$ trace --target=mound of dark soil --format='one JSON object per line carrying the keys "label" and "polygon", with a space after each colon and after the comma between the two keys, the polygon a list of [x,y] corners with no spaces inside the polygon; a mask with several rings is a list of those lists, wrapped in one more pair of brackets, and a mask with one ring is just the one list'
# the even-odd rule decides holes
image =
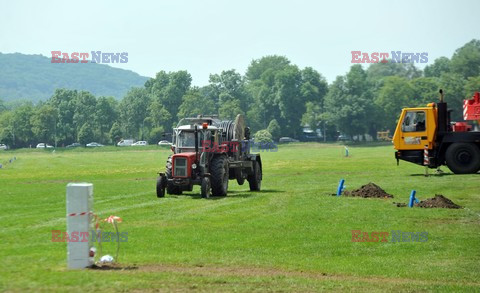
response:
{"label": "mound of dark soil", "polygon": [[420,202],[420,203],[416,204],[417,207],[428,208],[443,208],[458,209],[462,208],[462,207],[454,203],[449,199],[442,195],[440,195],[436,194],[434,198],[431,198]]}
{"label": "mound of dark soil", "polygon": [[364,185],[358,189],[351,191],[346,191],[344,192],[345,196],[354,196],[366,198],[393,198],[393,195],[386,193],[382,188],[375,184],[371,182],[365,185]]}

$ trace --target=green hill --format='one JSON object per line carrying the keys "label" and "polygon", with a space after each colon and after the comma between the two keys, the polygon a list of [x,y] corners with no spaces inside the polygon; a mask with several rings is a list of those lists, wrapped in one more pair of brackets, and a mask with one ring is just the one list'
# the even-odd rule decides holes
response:
{"label": "green hill", "polygon": [[148,77],[141,76],[135,72],[111,67],[107,65],[92,63],[51,63],[51,58],[40,55],[27,55],[18,53],[10,54],[4,54],[0,53],[0,99],[7,101],[22,99],[34,101],[45,100],[51,96],[56,88],[62,88],[82,90],[86,90],[98,96],[113,96],[119,99],[124,96],[129,89],[134,86],[143,86]]}

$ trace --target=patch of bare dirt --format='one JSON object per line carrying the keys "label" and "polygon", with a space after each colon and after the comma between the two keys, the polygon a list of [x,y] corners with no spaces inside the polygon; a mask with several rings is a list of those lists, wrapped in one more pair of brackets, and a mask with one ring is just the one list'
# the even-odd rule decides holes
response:
{"label": "patch of bare dirt", "polygon": [[[193,266],[189,265],[161,264],[149,264],[138,267],[140,271],[153,272],[168,272],[204,276],[218,276],[261,277],[297,277],[313,279],[328,280],[344,280],[364,282],[379,283],[377,282],[396,284],[420,284],[427,285],[435,284],[439,285],[452,284],[457,284],[453,281],[433,280],[421,280],[405,278],[401,278],[378,276],[359,276],[307,271],[293,271],[276,268],[246,267],[217,267],[199,264]],[[478,282],[468,284],[476,286],[480,285]]]}
{"label": "patch of bare dirt", "polygon": [[90,267],[89,268],[89,269],[96,270],[134,270],[138,269],[138,267],[134,265],[133,266],[129,266],[123,265],[116,263],[107,263],[103,264],[95,264]]}
{"label": "patch of bare dirt", "polygon": [[[207,276],[222,277],[226,276],[247,277],[296,277],[321,280],[329,280],[340,281],[344,280],[371,283],[407,284],[426,285],[458,285],[458,281],[436,280],[423,280],[407,278],[401,278],[381,276],[361,276],[327,273],[323,272],[305,271],[304,270],[296,271],[287,270],[279,268],[259,267],[237,267],[227,266],[221,267],[199,264],[195,265],[179,264],[164,264],[126,265],[115,263],[97,264],[90,268],[92,270],[98,270],[132,271],[153,272],[151,273],[163,272],[185,274],[196,276]],[[480,282],[466,282],[462,285],[476,286],[480,286]]]}
{"label": "patch of bare dirt", "polygon": [[365,185],[364,185],[358,189],[350,191],[347,190],[343,192],[345,196],[350,196],[366,198],[393,198],[393,195],[386,193],[382,188],[375,184],[371,182]]}
{"label": "patch of bare dirt", "polygon": [[463,208],[452,201],[446,197],[440,194],[436,194],[435,197],[419,202],[421,203],[415,204],[415,206],[425,208],[441,208],[458,209]]}

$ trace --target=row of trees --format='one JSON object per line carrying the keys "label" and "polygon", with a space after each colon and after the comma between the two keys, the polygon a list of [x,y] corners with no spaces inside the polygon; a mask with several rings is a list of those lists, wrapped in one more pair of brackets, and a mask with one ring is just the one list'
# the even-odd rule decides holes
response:
{"label": "row of trees", "polygon": [[186,71],[169,72],[161,71],[141,88],[132,88],[119,102],[112,97],[96,97],[89,92],[63,89],[57,89],[51,99],[37,104],[27,103],[11,108],[6,107],[0,100],[0,142],[16,147],[25,147],[40,142],[63,145],[78,141],[83,144],[93,141],[112,144],[122,138],[133,138],[157,143],[181,118],[201,114],[218,114],[221,119],[232,119],[239,113],[246,115],[248,124],[254,132],[265,130],[275,139],[285,135],[300,139],[303,126],[307,125],[314,129],[320,129],[332,140],[338,132],[353,136],[360,136],[367,133],[376,138],[376,131],[387,130],[393,131],[402,107],[423,105],[437,100],[439,88],[444,88],[454,119],[461,120],[462,100],[480,89],[480,40],[473,40],[455,51],[451,59],[441,57],[425,68],[423,72],[410,63],[375,63],[365,69],[359,64],[353,65],[345,76],[339,76],[329,85],[320,73],[309,67],[301,69],[282,56],[268,56],[252,61],[244,76],[232,69],[210,76],[209,84],[203,87],[191,86],[192,76]]}

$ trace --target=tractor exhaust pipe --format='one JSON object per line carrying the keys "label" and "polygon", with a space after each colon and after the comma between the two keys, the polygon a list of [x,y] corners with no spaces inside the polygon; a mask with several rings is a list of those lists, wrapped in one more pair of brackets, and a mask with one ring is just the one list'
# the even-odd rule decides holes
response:
{"label": "tractor exhaust pipe", "polygon": [[198,154],[199,150],[198,145],[198,128],[196,124],[194,130],[195,147],[195,161],[198,165]]}
{"label": "tractor exhaust pipe", "polygon": [[444,101],[444,94],[442,89],[439,90],[440,98],[440,102],[443,103]]}

